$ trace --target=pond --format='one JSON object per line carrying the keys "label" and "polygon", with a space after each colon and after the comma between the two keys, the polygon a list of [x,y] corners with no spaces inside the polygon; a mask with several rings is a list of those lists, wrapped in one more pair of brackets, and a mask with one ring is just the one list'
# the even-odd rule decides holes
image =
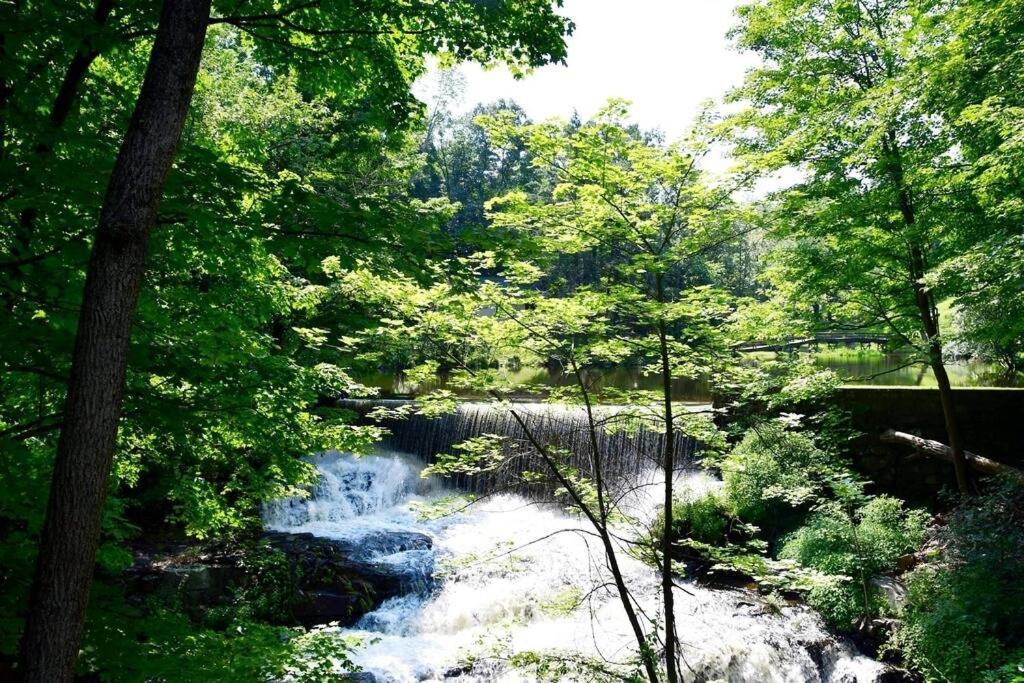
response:
{"label": "pond", "polygon": [[[831,352],[826,351],[813,354],[816,364],[832,369],[849,383],[894,386],[913,386],[936,387],[936,380],[930,368],[922,364],[909,365],[906,354],[870,352],[857,353]],[[952,386],[969,387],[1011,387],[1024,386],[1019,378],[1006,378],[999,365],[975,359],[948,361],[947,369]]]}
{"label": "pond", "polygon": [[[804,352],[820,366],[834,370],[846,382],[851,384],[936,387],[934,375],[927,366],[920,364],[909,365],[906,354],[842,350],[832,351]],[[1020,379],[1006,379],[996,365],[973,359],[952,361],[946,365],[952,384],[963,387],[1007,387],[1024,386]],[[557,369],[531,367],[507,372],[505,378],[510,383],[522,386],[522,394],[530,394],[548,387],[569,385],[575,383],[574,377]],[[622,389],[660,390],[660,378],[655,375],[644,375],[637,366],[618,366],[595,375],[593,381],[594,388],[609,386]],[[400,373],[371,373],[358,377],[366,385],[379,388],[384,396],[400,396],[425,393],[446,387],[446,380],[443,376],[418,387],[411,386]],[[681,402],[708,403],[713,397],[708,379],[692,380],[677,379],[673,383],[673,397]],[[749,362],[775,357],[773,353],[748,354]],[[460,395],[470,398],[484,398],[484,396],[460,391]]]}

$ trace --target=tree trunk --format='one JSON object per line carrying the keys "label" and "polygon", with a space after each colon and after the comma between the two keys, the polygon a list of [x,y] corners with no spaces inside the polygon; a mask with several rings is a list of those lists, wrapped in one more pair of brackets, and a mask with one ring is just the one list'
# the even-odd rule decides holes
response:
{"label": "tree trunk", "polygon": [[[661,569],[662,593],[665,615],[665,650],[667,683],[677,683],[678,679],[676,646],[677,640],[674,601],[671,551],[674,499],[674,468],[675,432],[672,399],[672,378],[668,347],[666,322],[662,317],[658,322],[658,331],[662,381],[663,401],[665,420],[665,440],[663,457],[664,481],[664,523],[662,543],[662,565]],[[656,277],[657,300],[663,304],[665,297],[663,277],[659,273]]]}
{"label": "tree trunk", "polygon": [[932,294],[923,283],[927,268],[926,258],[921,246],[921,239],[915,233],[917,218],[912,196],[906,184],[902,160],[895,133],[891,130],[886,133],[883,149],[888,159],[889,172],[897,194],[897,200],[904,224],[908,230],[909,254],[909,271],[916,305],[922,325],[923,335],[928,346],[929,362],[937,381],[947,434],[953,454],[953,463],[960,493],[968,494],[971,490],[970,479],[961,438],[951,385],[944,364],[937,309]]}
{"label": "tree trunk", "polygon": [[143,275],[145,251],[167,175],[175,157],[197,76],[210,10],[210,0],[165,0],[146,73],[129,127],[111,175],[88,268],[61,431],[21,653],[23,681],[53,683],[71,680],[82,634],[121,408],[131,327]]}
{"label": "tree trunk", "polygon": [[925,273],[924,257],[919,248],[915,246],[911,248],[911,264],[916,301],[928,345],[929,363],[937,382],[947,435],[952,453],[952,458],[959,491],[965,495],[971,491],[970,477],[962,443],[951,384],[944,364],[937,312],[931,295],[925,288],[921,281]]}
{"label": "tree trunk", "polygon": [[[74,54],[67,68],[50,111],[48,127],[34,146],[35,155],[33,160],[41,169],[52,153],[54,138],[64,125],[72,110],[80,87],[92,63],[101,53],[91,45],[93,38],[87,38]],[[39,215],[38,207],[28,206],[21,211],[11,252],[10,269],[16,277],[21,275],[20,263],[30,258],[32,234]],[[114,0],[97,0],[92,19],[96,26],[86,30],[102,29],[108,20],[114,5]]]}
{"label": "tree trunk", "polygon": [[[953,463],[953,450],[945,444],[910,434],[893,430],[887,430],[881,435],[880,440],[886,443],[902,443],[913,446],[918,452]],[[964,451],[965,459],[972,468],[978,471],[993,475],[1006,475],[1024,481],[1024,473],[1019,469],[970,452]]]}
{"label": "tree trunk", "polygon": [[932,351],[933,360],[931,366],[937,381],[947,434],[951,450],[953,462],[958,488],[964,494],[971,492],[971,482],[964,448],[955,411],[954,399],[951,384],[945,367],[942,358],[941,346],[936,343]]}

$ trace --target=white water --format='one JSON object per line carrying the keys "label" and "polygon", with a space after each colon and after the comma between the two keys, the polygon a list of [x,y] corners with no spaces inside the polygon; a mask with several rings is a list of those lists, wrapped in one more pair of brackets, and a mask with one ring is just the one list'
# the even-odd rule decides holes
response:
{"label": "white water", "polygon": [[[602,586],[609,581],[602,550],[585,525],[550,507],[543,507],[516,496],[500,495],[478,502],[466,510],[431,521],[423,520],[413,508],[446,495],[439,485],[419,478],[420,465],[411,457],[392,453],[359,458],[329,453],[316,459],[323,476],[311,499],[279,501],[267,507],[265,516],[268,529],[309,533],[361,545],[373,561],[396,563],[436,576],[432,586],[386,602],[342,634],[362,636],[365,644],[352,659],[381,683],[421,681],[536,681],[534,673],[507,666],[509,654],[531,652],[592,658],[611,670],[630,658],[637,648],[616,593]],[[676,595],[684,674],[688,681],[874,681],[881,667],[828,635],[815,615],[802,608],[784,608],[781,614],[768,612],[755,595],[740,591],[715,590],[689,584]],[[628,583],[647,615],[657,619],[658,579],[650,568],[620,552]],[[414,550],[388,555],[374,539],[394,531],[424,533],[433,539],[433,550]],[[642,516],[655,508],[639,494],[631,505]],[[587,672],[564,680],[597,680],[599,675]],[[703,476],[689,482],[699,489],[712,484]],[[565,609],[586,595],[580,607]]]}

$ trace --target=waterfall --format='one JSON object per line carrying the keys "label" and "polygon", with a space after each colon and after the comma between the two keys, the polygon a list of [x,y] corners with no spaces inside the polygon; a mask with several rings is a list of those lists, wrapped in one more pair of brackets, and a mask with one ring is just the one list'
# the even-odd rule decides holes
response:
{"label": "waterfall", "polygon": [[[512,656],[538,652],[566,661],[591,661],[617,670],[637,649],[609,576],[603,552],[586,523],[555,506],[507,493],[487,496],[470,507],[438,517],[419,514],[426,505],[448,501],[453,492],[441,482],[420,478],[421,459],[405,454],[384,451],[366,457],[329,453],[314,458],[322,479],[307,497],[271,502],[264,511],[267,527],[284,532],[309,532],[346,543],[366,560],[401,569],[410,579],[405,593],[385,601],[350,628],[327,627],[326,632],[359,643],[350,656],[363,671],[358,680],[386,683],[453,680],[462,683],[521,682],[536,680],[530,671],[510,665]],[[754,593],[735,590],[712,590],[681,578],[676,597],[683,674],[686,681],[871,683],[884,669],[828,633],[817,616],[803,607],[784,606],[768,609]],[[646,615],[658,617],[660,584],[657,572],[620,547],[618,559],[634,600]],[[657,508],[658,471],[650,469],[634,477],[632,510],[649,518]],[[697,495],[716,483],[704,473],[684,472],[679,475],[681,495]],[[477,427],[457,424],[461,434],[491,427],[490,417],[477,413]],[[563,677],[566,681],[595,680],[591,670]],[[650,499],[644,502],[645,482],[652,486]],[[442,435],[436,443],[459,437]]]}
{"label": "waterfall", "polygon": [[[498,472],[472,478],[460,477],[453,482],[459,487],[476,492],[511,489],[521,493],[531,493],[516,480],[523,470],[547,472],[547,468],[527,438],[513,411],[518,415],[535,439],[546,448],[564,449],[571,454],[564,462],[589,476],[593,474],[589,421],[584,408],[556,404],[519,402],[512,404],[466,402],[460,404],[455,412],[434,418],[414,414],[402,419],[385,420],[382,424],[390,431],[381,444],[389,450],[417,455],[426,462],[433,462],[438,454],[453,452],[453,447],[473,437],[488,434],[506,437],[509,463]],[[631,430],[605,428],[601,425],[619,424],[626,418],[619,407],[603,406],[595,408],[596,436],[603,473],[613,487],[617,483],[629,484],[643,473],[658,466],[662,459],[665,440],[664,433],[642,426]],[[695,469],[695,445],[694,439],[681,435],[675,440],[675,459],[677,471]],[[395,406],[410,403],[403,401],[349,401],[342,401],[342,406],[364,413],[376,405]]]}

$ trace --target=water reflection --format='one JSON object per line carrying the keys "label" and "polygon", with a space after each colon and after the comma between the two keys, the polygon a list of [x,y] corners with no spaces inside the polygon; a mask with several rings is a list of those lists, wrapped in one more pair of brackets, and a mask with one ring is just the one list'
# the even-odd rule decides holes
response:
{"label": "water reflection", "polygon": [[[821,366],[831,368],[850,383],[892,386],[914,386],[933,387],[937,385],[934,375],[929,367],[923,364],[908,364],[908,358],[902,354],[874,354],[831,356],[827,354],[819,354],[814,361]],[[999,366],[978,360],[957,360],[946,364],[952,386],[971,387],[983,387],[1020,386],[1020,382],[1005,377]]]}
{"label": "water reflection", "polygon": [[[893,386],[936,386],[934,375],[924,364],[910,364],[905,354],[869,352],[859,353],[807,352],[820,367],[832,369],[848,383]],[[998,366],[976,360],[959,360],[946,365],[953,386],[972,387],[1022,386],[1020,379],[1009,379],[1003,376]],[[645,375],[638,366],[620,366],[610,369],[591,373],[589,380],[596,394],[606,387],[625,389],[659,391],[661,379],[656,375]],[[523,395],[543,393],[544,388],[575,385],[575,377],[558,369],[524,368],[517,371],[505,371],[502,378],[507,384],[519,386]],[[364,384],[379,388],[384,396],[400,396],[426,393],[447,387],[447,379],[444,375],[417,387],[410,385],[401,374],[375,373],[359,377]],[[676,379],[673,383],[673,395],[676,401],[706,403],[712,399],[710,383],[707,379],[693,380]],[[459,390],[459,394],[467,398],[486,398],[483,394]],[[770,359],[776,354],[750,354],[747,360]]]}
{"label": "water reflection", "polygon": [[[644,375],[640,368],[635,366],[621,366],[610,369],[590,372],[587,381],[595,395],[600,395],[601,390],[607,387],[625,390],[646,390],[653,391],[661,389],[661,378],[655,375]],[[552,387],[571,386],[576,384],[575,376],[557,369],[539,368],[523,368],[517,371],[503,371],[501,377],[506,385],[520,387],[518,392],[527,395],[544,393],[545,389]],[[397,396],[427,393],[447,387],[447,379],[443,374],[427,383],[416,386],[410,385],[401,374],[375,373],[359,377],[361,382],[369,386],[378,387],[385,396]],[[706,403],[711,401],[710,382],[706,379],[695,380],[675,379],[673,383],[673,396],[679,401],[699,403]],[[459,395],[468,398],[486,398],[485,394],[459,390]]]}

